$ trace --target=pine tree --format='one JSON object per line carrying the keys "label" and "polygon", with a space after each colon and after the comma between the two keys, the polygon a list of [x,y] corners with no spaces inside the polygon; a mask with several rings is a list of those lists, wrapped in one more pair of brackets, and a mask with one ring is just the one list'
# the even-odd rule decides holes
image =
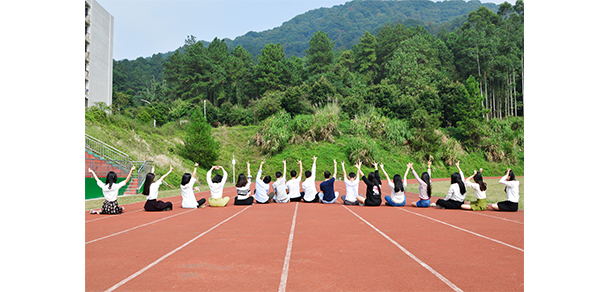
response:
{"label": "pine tree", "polygon": [[203,167],[211,167],[219,156],[218,149],[218,142],[211,136],[211,126],[203,116],[201,110],[198,108],[193,111],[191,116],[184,144],[181,150],[181,156],[198,163]]}

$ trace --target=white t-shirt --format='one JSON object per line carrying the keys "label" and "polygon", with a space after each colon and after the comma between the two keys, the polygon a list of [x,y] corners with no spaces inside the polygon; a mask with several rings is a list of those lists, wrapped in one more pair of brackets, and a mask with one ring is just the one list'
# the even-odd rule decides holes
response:
{"label": "white t-shirt", "polygon": [[476,197],[478,199],[486,199],[486,191],[482,191],[480,190],[480,186],[479,184],[475,182],[465,181],[464,183],[466,187],[469,187],[473,189]]}
{"label": "white t-shirt", "polygon": [[317,192],[315,184],[316,164],[314,163],[311,170],[312,174],[309,178],[308,178],[302,183],[302,187],[304,192],[304,196],[303,199],[307,201],[311,201],[315,199]]}
{"label": "white t-shirt", "polygon": [[261,202],[265,202],[269,200],[268,192],[269,190],[269,184],[263,182],[261,178],[262,174],[262,170],[259,170],[256,179],[256,186],[255,197],[256,201]]}
{"label": "white t-shirt", "polygon": [[[405,198],[404,191],[395,193],[395,185],[393,181],[391,181],[387,183],[390,186],[391,190],[391,194],[390,196],[393,202],[397,204],[404,202]],[[403,181],[403,188],[406,189],[407,185],[407,180]]]}
{"label": "white t-shirt", "polygon": [[181,189],[182,201],[182,208],[197,208],[198,204],[193,191],[193,186],[196,181],[196,177],[191,177],[190,182],[185,185],[180,185]]}
{"label": "white t-shirt", "polygon": [[506,190],[507,200],[512,202],[515,203],[519,203],[519,188],[520,182],[516,180],[512,181],[507,181],[509,175],[505,175],[505,176],[501,178],[499,182],[502,184],[506,186]]}
{"label": "white t-shirt", "polygon": [[301,180],[301,176],[295,178],[290,180],[286,183],[286,187],[287,187],[289,192],[288,195],[289,198],[296,198],[300,197],[300,192],[301,186],[300,188]]}
{"label": "white t-shirt", "polygon": [[359,177],[357,175],[355,179],[353,182],[348,179],[343,182],[345,182],[346,190],[346,196],[345,201],[355,202],[357,201],[358,189],[360,181]]}
{"label": "white t-shirt", "polygon": [[146,198],[148,200],[153,200],[157,199],[160,185],[161,185],[162,181],[163,180],[158,180],[150,185],[149,194]]}
{"label": "white t-shirt", "polygon": [[211,177],[212,171],[208,171],[207,176],[207,181],[208,185],[209,185],[211,198],[218,199],[222,198],[223,190],[228,176],[226,171],[223,168],[223,175],[222,179],[220,183],[213,183]]}
{"label": "white t-shirt", "polygon": [[285,202],[289,201],[289,196],[288,198],[285,176],[280,178],[275,182],[272,184],[275,194],[275,199],[281,202]]}
{"label": "white t-shirt", "polygon": [[108,185],[103,183],[101,180],[97,180],[97,185],[102,189],[103,193],[104,196],[107,201],[116,201],[118,196],[119,190],[122,187],[126,185],[127,181],[128,180],[124,180],[118,183],[113,183],[111,188],[109,189]]}

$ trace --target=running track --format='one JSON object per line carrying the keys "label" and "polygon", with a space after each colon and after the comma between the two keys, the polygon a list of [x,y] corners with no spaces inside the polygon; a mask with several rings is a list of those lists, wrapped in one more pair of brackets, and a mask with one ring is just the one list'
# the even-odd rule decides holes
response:
{"label": "running track", "polygon": [[[298,203],[234,206],[235,187],[224,188],[224,195],[232,197],[227,207],[219,208],[181,209],[181,196],[161,199],[174,202],[174,210],[167,212],[143,212],[144,202],[124,205],[125,213],[121,215],[85,215],[86,291],[524,291],[524,212],[470,211],[388,206],[372,207]],[[345,184],[336,180],[334,189],[345,194]],[[418,199],[416,194],[407,193],[407,204]],[[197,198],[210,197],[208,191],[195,194]],[[390,194],[389,187],[384,183],[383,193]],[[361,181],[360,192],[364,193],[366,186]]]}

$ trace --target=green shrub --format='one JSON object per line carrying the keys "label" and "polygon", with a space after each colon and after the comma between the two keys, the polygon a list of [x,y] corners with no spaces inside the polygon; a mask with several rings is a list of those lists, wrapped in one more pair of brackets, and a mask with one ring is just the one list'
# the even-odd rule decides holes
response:
{"label": "green shrub", "polygon": [[262,123],[260,131],[256,133],[254,141],[255,145],[261,147],[262,154],[268,154],[273,155],[282,151],[292,136],[292,134],[289,128],[291,119],[290,114],[282,110],[267,119]]}
{"label": "green shrub", "polygon": [[409,124],[408,120],[391,119],[384,125],[384,129],[385,139],[389,142],[394,145],[404,145],[406,141],[410,139],[412,135]]}
{"label": "green shrub", "polygon": [[377,161],[379,155],[379,151],[376,142],[373,140],[365,139],[361,137],[351,137],[347,139],[347,144],[345,148],[346,154],[350,163],[355,164],[361,160],[364,165],[371,167],[373,162]]}

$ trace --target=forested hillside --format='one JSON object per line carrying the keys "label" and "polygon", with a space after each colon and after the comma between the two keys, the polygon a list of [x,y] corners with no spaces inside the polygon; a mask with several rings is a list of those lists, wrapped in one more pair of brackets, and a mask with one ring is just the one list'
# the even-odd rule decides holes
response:
{"label": "forested hillside", "polygon": [[[386,24],[376,31],[364,31],[353,46],[337,50],[337,41],[325,30],[318,30],[308,39],[304,57],[288,56],[282,43],[268,43],[254,56],[242,46],[231,48],[226,40],[215,39],[208,45],[189,36],[182,48],[165,58],[159,54],[149,59],[115,62],[115,74],[112,113],[144,124],[169,125],[174,128],[176,124],[204,111],[208,122],[213,126],[256,126],[256,132],[245,143],[259,150],[260,155],[271,157],[328,144],[341,145],[344,157],[352,163],[361,159],[367,164],[392,152],[419,160],[433,159],[446,167],[472,154],[490,163],[523,166],[523,40],[524,6],[520,0],[513,6],[507,3],[501,4],[496,12],[481,6],[467,15],[464,23],[451,32],[441,30],[436,36],[423,26],[408,27],[400,21]],[[375,1],[354,1],[342,6],[363,8]],[[428,13],[427,17],[447,18],[448,13]],[[126,67],[150,73],[139,75],[129,72]],[[97,119],[93,108],[86,117],[91,120]],[[462,1],[446,1],[444,5],[450,6]],[[384,1],[385,5],[397,5],[401,2]],[[374,9],[365,14],[382,13]]]}

